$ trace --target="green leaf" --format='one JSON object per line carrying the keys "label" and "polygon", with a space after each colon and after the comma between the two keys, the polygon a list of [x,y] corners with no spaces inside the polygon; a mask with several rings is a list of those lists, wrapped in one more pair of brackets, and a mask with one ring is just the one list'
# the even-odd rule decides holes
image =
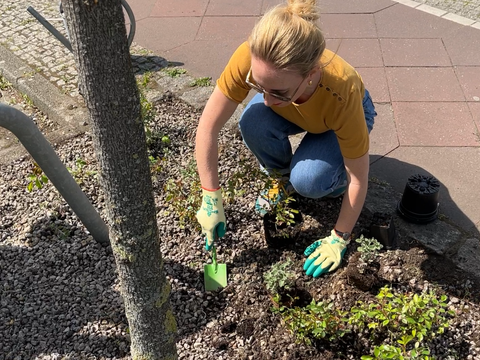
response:
{"label": "green leaf", "polygon": [[33,190],[33,182],[29,182],[31,183],[28,183],[27,187],[27,191],[30,192]]}

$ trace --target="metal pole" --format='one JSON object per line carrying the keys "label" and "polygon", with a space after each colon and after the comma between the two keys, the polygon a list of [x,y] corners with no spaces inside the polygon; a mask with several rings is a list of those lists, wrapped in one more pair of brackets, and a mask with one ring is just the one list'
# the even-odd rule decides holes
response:
{"label": "metal pole", "polygon": [[53,26],[41,15],[33,8],[30,5],[27,9],[28,13],[29,12],[51,33],[71,52],[73,52],[71,44],[57,29]]}
{"label": "metal pole", "polygon": [[17,137],[46,175],[63,197],[97,242],[105,246],[109,246],[109,231],[107,226],[62,162],[61,161],[53,148],[34,123],[28,116],[12,107],[0,103],[0,125],[10,131]]}

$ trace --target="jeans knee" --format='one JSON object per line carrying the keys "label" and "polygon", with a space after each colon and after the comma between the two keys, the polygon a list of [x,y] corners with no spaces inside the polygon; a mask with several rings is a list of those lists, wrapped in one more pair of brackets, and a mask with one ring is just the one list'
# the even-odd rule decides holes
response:
{"label": "jeans knee", "polygon": [[290,182],[294,188],[297,193],[301,196],[307,198],[318,198],[323,197],[326,192],[328,192],[328,185],[324,184],[325,179],[320,176],[299,176],[294,173],[291,173],[290,178]]}
{"label": "jeans knee", "polygon": [[290,175],[290,182],[298,194],[303,197],[316,199],[326,196],[336,189],[337,187],[346,185],[346,177],[343,173],[333,172],[315,172],[310,169],[310,171],[300,172],[296,172],[294,168]]}

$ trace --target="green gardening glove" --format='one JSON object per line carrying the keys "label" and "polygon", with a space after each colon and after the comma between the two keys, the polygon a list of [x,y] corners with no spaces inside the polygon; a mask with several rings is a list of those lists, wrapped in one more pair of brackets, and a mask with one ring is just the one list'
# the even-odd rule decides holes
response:
{"label": "green gardening glove", "polygon": [[346,250],[348,242],[337,236],[335,230],[331,230],[331,235],[322,239],[316,241],[312,244],[304,251],[304,255],[309,257],[305,260],[304,269],[306,271],[306,275],[313,275],[315,278],[327,272],[331,272],[337,269],[340,264]]}
{"label": "green gardening glove", "polygon": [[202,233],[205,234],[205,250],[210,251],[214,244],[214,240],[224,236],[226,231],[226,220],[224,212],[221,192],[220,188],[216,190],[209,190],[202,188],[202,203],[200,208],[197,212],[196,216],[202,228]]}

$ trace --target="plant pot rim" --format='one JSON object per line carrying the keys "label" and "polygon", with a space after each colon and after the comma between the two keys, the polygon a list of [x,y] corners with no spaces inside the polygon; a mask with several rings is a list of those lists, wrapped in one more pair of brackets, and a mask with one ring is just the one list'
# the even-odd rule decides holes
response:
{"label": "plant pot rim", "polygon": [[436,208],[435,210],[429,213],[421,214],[413,212],[408,210],[402,205],[401,199],[398,203],[397,208],[398,213],[405,219],[411,222],[420,223],[427,223],[433,221],[438,217],[439,207],[439,203],[437,203]]}

